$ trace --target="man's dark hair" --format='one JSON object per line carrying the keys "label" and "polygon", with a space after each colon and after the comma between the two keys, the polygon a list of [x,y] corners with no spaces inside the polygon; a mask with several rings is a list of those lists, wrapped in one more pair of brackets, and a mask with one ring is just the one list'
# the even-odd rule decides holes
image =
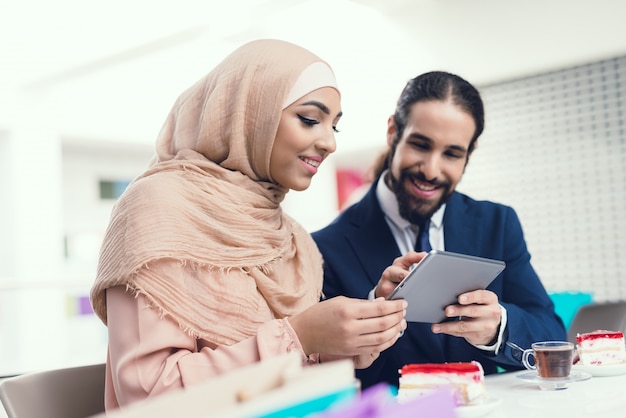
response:
{"label": "man's dark hair", "polygon": [[483,131],[484,127],[484,106],[478,90],[466,80],[454,74],[441,71],[432,71],[420,75],[410,80],[404,88],[397,102],[394,118],[396,129],[396,136],[393,141],[388,155],[375,170],[377,177],[390,166],[392,156],[394,155],[399,141],[406,126],[412,105],[418,102],[434,100],[445,101],[449,100],[456,105],[471,115],[474,120],[476,129],[469,145],[468,157],[474,149],[476,141]]}

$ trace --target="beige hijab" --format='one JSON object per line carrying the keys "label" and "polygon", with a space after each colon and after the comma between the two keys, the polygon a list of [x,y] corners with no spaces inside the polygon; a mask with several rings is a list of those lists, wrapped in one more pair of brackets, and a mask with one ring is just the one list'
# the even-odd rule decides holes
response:
{"label": "beige hijab", "polygon": [[[282,318],[300,312],[320,300],[322,280],[322,258],[309,234],[281,210],[280,203],[288,190],[272,181],[270,174],[270,156],[282,110],[301,74],[314,63],[327,63],[303,48],[279,40],[258,40],[242,46],[221,62],[215,69],[180,96],[167,117],[156,143],[157,154],[149,169],[133,181],[116,205],[102,245],[96,280],[91,292],[92,305],[97,314],[106,325],[106,288],[123,284],[138,294],[144,294],[160,313],[171,317],[190,334],[218,344],[231,344],[253,334],[264,317]],[[326,85],[335,86],[334,81],[313,85],[299,96]],[[171,265],[180,265],[180,274],[171,274]]]}

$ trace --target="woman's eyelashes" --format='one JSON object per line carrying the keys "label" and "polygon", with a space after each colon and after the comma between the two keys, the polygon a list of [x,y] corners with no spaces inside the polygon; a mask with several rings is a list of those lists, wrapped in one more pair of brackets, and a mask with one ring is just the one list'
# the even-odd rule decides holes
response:
{"label": "woman's eyelashes", "polygon": [[301,121],[303,123],[306,125],[311,126],[316,125],[320,123],[318,120],[308,118],[299,114],[297,114],[298,117]]}
{"label": "woman's eyelashes", "polygon": [[[297,116],[303,124],[307,125],[308,126],[313,126],[318,124],[321,122],[318,120],[309,118],[304,116],[300,114],[297,114]],[[333,124],[332,128],[335,133],[341,132],[337,129],[337,126]]]}

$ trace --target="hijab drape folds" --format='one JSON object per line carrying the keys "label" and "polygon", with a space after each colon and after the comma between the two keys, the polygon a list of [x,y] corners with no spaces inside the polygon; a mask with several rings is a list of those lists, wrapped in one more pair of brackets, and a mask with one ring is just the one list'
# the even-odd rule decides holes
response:
{"label": "hijab drape folds", "polygon": [[[311,63],[324,61],[303,48],[279,40],[258,40],[240,47],[178,98],[167,118],[157,139],[156,156],[147,171],[134,180],[116,204],[102,246],[96,280],[91,292],[92,304],[97,314],[106,325],[106,288],[123,284],[137,294],[145,294],[154,308],[173,319],[190,334],[217,344],[231,344],[253,334],[265,318],[283,318],[299,312],[319,301],[322,283],[322,258],[309,234],[281,210],[280,204],[288,190],[271,181],[269,168],[270,156],[284,101],[299,76]],[[172,274],[171,263],[180,264],[180,274]]]}

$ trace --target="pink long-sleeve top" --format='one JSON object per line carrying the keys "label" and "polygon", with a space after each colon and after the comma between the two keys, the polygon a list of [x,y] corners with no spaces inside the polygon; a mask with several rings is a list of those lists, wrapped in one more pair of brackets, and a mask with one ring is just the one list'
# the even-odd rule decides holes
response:
{"label": "pink long-sleeve top", "polygon": [[274,319],[260,326],[256,335],[230,346],[213,346],[207,341],[197,339],[187,334],[169,316],[161,317],[156,309],[150,308],[146,297],[142,295],[136,297],[123,286],[108,288],[106,292],[109,338],[106,372],[105,407],[107,411],[150,397],[197,384],[239,367],[251,364],[270,357],[298,350],[303,355],[303,363],[308,361],[295,332],[287,319]]}

